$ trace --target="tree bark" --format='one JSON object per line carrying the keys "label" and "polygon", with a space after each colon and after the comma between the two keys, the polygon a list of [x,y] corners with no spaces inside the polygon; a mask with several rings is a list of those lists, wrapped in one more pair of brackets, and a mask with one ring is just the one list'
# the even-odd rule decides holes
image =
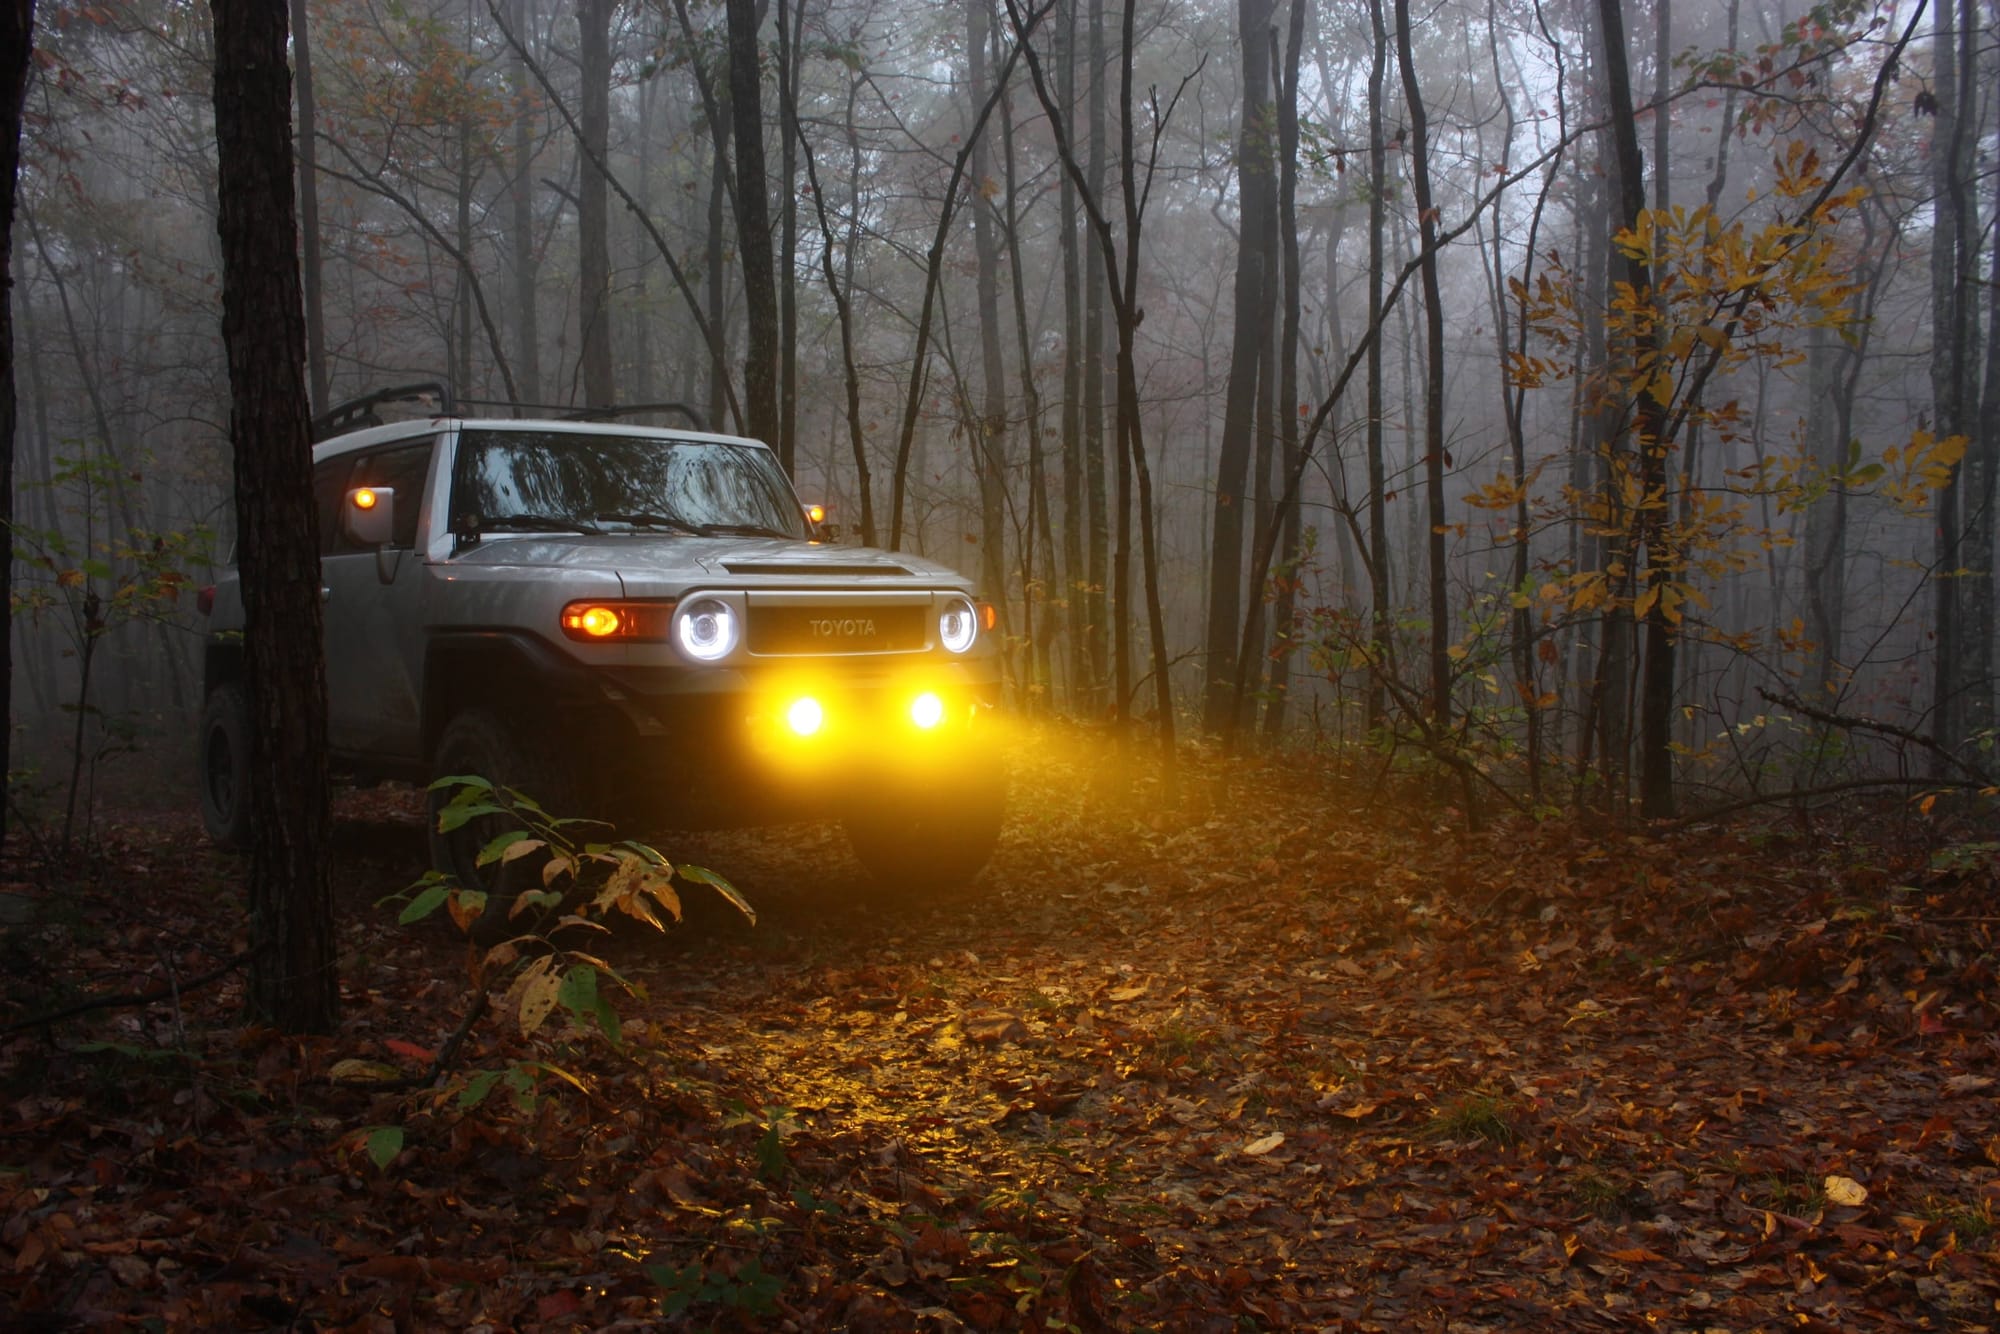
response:
{"label": "tree bark", "polygon": [[[1007,607],[1005,550],[1006,506],[1005,464],[1007,425],[1004,360],[999,322],[999,248],[991,199],[993,184],[988,140],[983,133],[972,140],[969,167],[975,259],[975,296],[981,357],[981,407],[976,424],[975,454],[981,509],[981,582],[986,597],[1002,610]],[[991,25],[991,0],[967,0],[967,58],[969,91],[974,112],[988,100],[987,59]]]}
{"label": "tree bark", "polygon": [[1421,250],[1419,272],[1425,319],[1425,440],[1424,467],[1427,527],[1427,596],[1430,626],[1429,659],[1429,710],[1434,727],[1442,734],[1451,717],[1450,622],[1447,601],[1444,480],[1444,317],[1437,267],[1439,221],[1430,181],[1427,115],[1415,69],[1408,0],[1396,0],[1397,48],[1409,126],[1411,167]]}
{"label": "tree bark", "polygon": [[[1301,263],[1296,209],[1299,133],[1298,99],[1306,0],[1292,0],[1277,113],[1279,157],[1278,228],[1281,250],[1280,327],[1277,357],[1277,425],[1282,474],[1288,477],[1296,465],[1299,449],[1297,362],[1301,330]],[[1297,558],[1301,527],[1301,498],[1295,494],[1279,505],[1281,569],[1272,617],[1273,650],[1268,675],[1269,698],[1264,721],[1264,736],[1271,742],[1281,737],[1284,728],[1293,644]]]}
{"label": "tree bark", "polygon": [[516,379],[522,396],[528,402],[544,402],[539,355],[538,301],[536,291],[537,263],[533,201],[533,171],[534,155],[530,72],[525,48],[528,0],[512,0],[512,30],[520,35],[510,72],[513,107],[512,138],[512,179],[509,190],[510,246]]}
{"label": "tree bark", "polygon": [[1204,728],[1213,735],[1234,730],[1232,685],[1242,613],[1246,494],[1255,442],[1259,395],[1270,350],[1271,276],[1274,265],[1269,245],[1274,232],[1275,193],[1269,39],[1273,0],[1238,0],[1238,19],[1243,103],[1238,137],[1239,231],[1234,287],[1234,328],[1213,502],[1206,638]]}
{"label": "tree bark", "polygon": [[[1383,342],[1379,336],[1369,339],[1366,355],[1366,452],[1370,597],[1370,663],[1365,710],[1367,727],[1374,731],[1386,722],[1386,697],[1382,677],[1387,668],[1392,625],[1390,568],[1386,506],[1387,489],[1383,424],[1386,410]],[[1383,108],[1386,96],[1387,35],[1382,0],[1370,0],[1371,54],[1368,88],[1369,164],[1367,309],[1372,326],[1382,319],[1387,254],[1385,201],[1389,186]]]}
{"label": "tree bark", "polygon": [[[34,0],[0,0],[0,517],[13,521],[17,409],[12,312],[12,240],[25,90],[31,65],[34,21]],[[11,770],[12,670],[11,652],[0,652],[0,779]],[[12,542],[0,542],[0,590],[10,590],[13,565]],[[9,827],[10,803],[0,801],[0,847],[4,847]],[[12,644],[11,598],[7,600],[6,637],[0,645]]]}
{"label": "tree bark", "polygon": [[[1642,615],[1645,653],[1640,698],[1640,812],[1649,819],[1670,818],[1674,812],[1671,723],[1675,689],[1673,632],[1661,594],[1676,570],[1666,534],[1666,452],[1669,445],[1658,400],[1643,388],[1634,387],[1636,407],[1631,427],[1641,495],[1658,503],[1644,504],[1633,515],[1632,572],[1644,568],[1649,601]],[[1619,228],[1635,227],[1645,206],[1643,163],[1638,145],[1619,0],[1599,0],[1599,14],[1605,53],[1605,72],[1620,194],[1615,220]],[[1620,250],[1613,271],[1642,300],[1651,300],[1652,275],[1643,261]],[[1649,326],[1632,335],[1625,350],[1628,368],[1650,366],[1655,335]]]}
{"label": "tree bark", "polygon": [[328,374],[326,359],[321,240],[317,178],[316,112],[306,0],[290,0],[292,40],[298,113],[299,175],[299,216],[302,235],[302,280],[311,412],[324,412],[328,406]]}
{"label": "tree bark", "polygon": [[219,171],[219,228],[223,269],[222,333],[230,374],[239,564],[245,615],[246,691],[251,712],[252,838],[248,867],[252,950],[246,1000],[252,1017],[290,1032],[331,1032],[338,1016],[332,908],[325,850],[329,814],[317,516],[313,501],[294,187],[285,9],[262,0],[212,0],[216,47],[214,98]]}
{"label": "tree bark", "polygon": [[794,457],[780,431],[777,386],[778,321],[769,198],[762,129],[757,0],[726,0],[729,54],[730,111],[734,129],[737,227],[746,309],[746,341],[744,383],[746,420],[749,435],[778,447],[780,462],[789,476],[794,470]]}
{"label": "tree bark", "polygon": [[580,91],[579,119],[585,159],[580,166],[578,197],[581,366],[585,407],[609,407],[616,402],[611,335],[608,193],[609,89],[611,75],[610,24],[614,0],[578,0]]}

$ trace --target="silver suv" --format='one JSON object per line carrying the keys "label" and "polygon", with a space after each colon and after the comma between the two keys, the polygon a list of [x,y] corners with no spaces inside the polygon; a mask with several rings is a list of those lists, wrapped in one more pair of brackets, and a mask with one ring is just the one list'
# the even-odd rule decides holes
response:
{"label": "silver suv", "polygon": [[[347,431],[313,449],[327,652],[328,734],[335,771],[365,781],[475,774],[526,793],[552,814],[597,817],[632,832],[840,817],[861,861],[885,889],[939,888],[969,878],[985,864],[1000,832],[1004,787],[991,716],[1000,692],[993,614],[965,578],[930,560],[826,542],[767,445],[740,437],[588,420],[481,419],[440,415]],[[218,841],[241,845],[248,833],[246,702],[242,684],[241,591],[233,568],[216,585],[209,614],[198,766],[204,823]],[[473,861],[490,828],[439,833],[432,817],[432,860],[467,884],[500,889]]]}

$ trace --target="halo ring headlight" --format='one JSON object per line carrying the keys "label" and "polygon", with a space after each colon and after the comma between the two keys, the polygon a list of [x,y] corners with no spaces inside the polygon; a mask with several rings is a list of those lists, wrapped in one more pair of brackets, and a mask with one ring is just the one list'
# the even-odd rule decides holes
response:
{"label": "halo ring headlight", "polygon": [[717,598],[702,596],[677,609],[674,622],[674,639],[681,651],[695,661],[712,662],[724,658],[735,648],[738,637],[738,616],[733,608]]}
{"label": "halo ring headlight", "polygon": [[946,650],[954,654],[963,654],[971,649],[978,636],[978,613],[970,600],[963,597],[952,597],[944,603],[939,613],[938,626],[939,641]]}

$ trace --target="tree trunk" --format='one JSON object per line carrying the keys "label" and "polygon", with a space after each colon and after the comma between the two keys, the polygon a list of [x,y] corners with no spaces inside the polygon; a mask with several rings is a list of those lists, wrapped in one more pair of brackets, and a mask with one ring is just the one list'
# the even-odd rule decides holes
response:
{"label": "tree trunk", "polygon": [[[1642,814],[1649,818],[1670,818],[1674,811],[1671,722],[1675,691],[1673,635],[1662,594],[1674,573],[1674,557],[1666,536],[1666,453],[1668,446],[1659,403],[1652,394],[1635,388],[1636,407],[1632,430],[1641,496],[1661,497],[1661,504],[1643,506],[1633,515],[1632,572],[1646,572],[1645,610],[1634,618],[1643,623],[1645,652],[1640,698],[1640,794]],[[1599,12],[1605,56],[1605,70],[1620,197],[1614,222],[1623,229],[1635,226],[1645,206],[1643,168],[1633,112],[1619,0],[1600,0]],[[1614,263],[1616,276],[1643,299],[1651,300],[1651,274],[1643,261],[1621,251]],[[1654,333],[1647,327],[1630,338],[1624,351],[1628,368],[1652,365]]]}
{"label": "tree trunk", "polygon": [[581,367],[585,407],[609,407],[616,402],[611,335],[608,195],[609,91],[611,68],[609,30],[614,0],[577,0],[581,89],[579,114],[585,159],[580,166],[578,198]]}
{"label": "tree trunk", "polygon": [[[1109,631],[1110,540],[1111,532],[1106,466],[1104,374],[1106,345],[1105,316],[1108,286],[1104,255],[1099,245],[1086,246],[1083,372],[1083,439],[1088,537],[1087,556],[1086,630],[1088,669],[1086,696],[1091,712],[1105,713],[1105,685],[1110,676]],[[1109,150],[1105,78],[1107,55],[1103,22],[1104,0],[1088,0],[1088,147],[1086,181],[1091,198],[1101,200]]]}
{"label": "tree trunk", "polygon": [[332,907],[325,851],[329,814],[317,516],[313,500],[292,158],[285,10],[264,0],[212,0],[216,45],[214,100],[219,169],[219,232],[223,265],[223,339],[230,375],[239,565],[245,616],[246,691],[251,712],[252,834],[248,873],[252,949],[247,1000],[252,1017],[288,1032],[331,1032],[338,1017]]}
{"label": "tree trunk", "polygon": [[[1004,362],[999,321],[999,247],[995,232],[989,145],[983,133],[971,140],[969,167],[975,258],[975,294],[981,356],[982,406],[973,432],[981,510],[981,582],[986,597],[1003,610],[1003,632],[1006,628],[1007,587],[1005,558],[1007,413]],[[973,114],[988,101],[988,61],[992,0],[967,0],[967,65]]]}
{"label": "tree trunk", "polygon": [[745,401],[747,433],[778,448],[780,462],[789,476],[794,471],[794,457],[780,432],[777,387],[778,322],[767,177],[762,132],[757,0],[726,0],[729,55],[729,87],[735,146],[737,228],[746,308]]}
{"label": "tree trunk", "polygon": [[1028,707],[1039,712],[1048,707],[1052,667],[1050,644],[1054,628],[1047,592],[1055,580],[1053,543],[1046,485],[1041,396],[1037,384],[1031,318],[1026,291],[1017,212],[1019,189],[1011,97],[1003,97],[1000,103],[1004,174],[1002,226],[1008,262],[1027,449],[1027,510],[1019,560],[1022,584],[1022,631],[1028,638],[1025,675]]}
{"label": "tree trunk", "polygon": [[523,46],[517,49],[511,67],[513,107],[512,176],[509,193],[510,240],[517,385],[526,402],[543,402],[536,288],[537,264],[533,202],[533,174],[534,154],[530,74],[525,50],[528,0],[512,0],[512,26]]}
{"label": "tree trunk", "polygon": [[298,113],[299,217],[301,227],[302,285],[310,392],[310,412],[324,412],[328,407],[328,374],[326,359],[321,240],[317,178],[316,110],[306,0],[290,0],[292,40]]}
{"label": "tree trunk", "polygon": [[[1967,560],[1974,570],[1972,631],[1976,636],[1968,670],[1978,692],[1971,702],[1969,722],[1975,728],[1992,728],[1996,709],[1994,670],[1996,605],[1996,501],[2000,499],[2000,382],[2000,244],[1993,245],[1987,284],[1986,360],[1983,387],[1971,449],[1976,482],[1969,497],[1975,519],[1967,528]],[[1994,218],[2000,219],[2000,173],[1994,174]]]}
{"label": "tree trunk", "polygon": [[[1960,44],[1971,39],[1960,31],[1950,0],[1943,0],[1934,11],[1932,81],[1935,110],[1931,147],[1933,218],[1930,259],[1933,343],[1930,367],[1936,435],[1941,438],[1963,433],[1966,426],[1964,289],[1959,281],[1966,268],[1960,255],[1967,245],[1961,151],[1971,136],[1965,133],[1959,74]],[[1963,565],[1962,469],[1956,469],[1935,498],[1936,540],[1933,737],[1942,747],[1957,748],[1964,736],[1961,582],[1951,574]]]}
{"label": "tree trunk", "polygon": [[798,283],[796,275],[799,218],[797,181],[798,163],[797,101],[804,60],[803,45],[797,39],[797,28],[803,25],[806,0],[798,0],[796,12],[789,8],[790,0],[776,0],[781,144],[780,183],[782,205],[777,273],[783,280],[778,283],[779,361],[777,376],[780,386],[778,425],[778,448],[781,459],[792,460],[795,471],[798,440]]}
{"label": "tree trunk", "polygon": [[[14,474],[17,407],[12,316],[12,242],[25,88],[31,64],[34,20],[34,0],[0,0],[0,516],[11,523],[14,510]],[[5,637],[0,639],[0,654],[0,779],[10,772],[12,721],[11,597],[7,602]],[[12,542],[0,542],[0,590],[10,590],[13,565]],[[11,803],[0,801],[0,847],[5,847]]]}
{"label": "tree trunk", "polygon": [[[1083,365],[1088,352],[1083,336],[1083,258],[1079,249],[1079,229],[1082,225],[1074,180],[1065,171],[1060,178],[1058,230],[1063,280],[1063,361],[1061,459],[1063,527],[1063,580],[1068,659],[1067,702],[1072,711],[1082,712],[1090,663],[1087,646],[1090,579],[1086,558],[1087,522],[1082,403]],[[1064,0],[1056,33],[1057,84],[1061,115],[1073,118],[1076,104],[1076,0]]]}
{"label": "tree trunk", "polygon": [[1408,0],[1396,0],[1397,47],[1410,134],[1410,158],[1421,249],[1419,272],[1425,312],[1425,451],[1423,459],[1426,497],[1430,637],[1429,710],[1433,726],[1441,735],[1449,724],[1451,713],[1450,626],[1447,599],[1444,480],[1444,317],[1437,272],[1438,214],[1433,198],[1428,159],[1428,135],[1426,111],[1415,70]]}
{"label": "tree trunk", "polygon": [[[1370,666],[1366,700],[1366,725],[1372,730],[1382,727],[1387,719],[1383,680],[1392,626],[1383,420],[1386,410],[1383,341],[1378,333],[1366,350],[1366,450],[1370,592]],[[1386,198],[1389,187],[1383,108],[1386,96],[1387,35],[1382,0],[1369,0],[1372,39],[1368,100],[1369,148],[1369,193],[1367,307],[1371,324],[1380,322],[1383,311],[1385,270],[1387,265]]]}
{"label": "tree trunk", "polygon": [[1234,730],[1233,693],[1238,634],[1242,621],[1243,550],[1249,472],[1256,446],[1259,392],[1270,347],[1273,257],[1268,246],[1275,232],[1275,208],[1269,29],[1274,0],[1238,0],[1238,22],[1243,102],[1238,136],[1239,230],[1234,286],[1234,329],[1216,471],[1208,592],[1203,726],[1212,735]]}
{"label": "tree trunk", "polygon": [[[1299,133],[1298,98],[1306,0],[1292,0],[1277,117],[1279,153],[1278,224],[1282,263],[1276,423],[1278,429],[1282,475],[1291,476],[1300,450],[1297,371],[1301,318],[1301,267],[1296,208]],[[1301,526],[1301,499],[1295,493],[1281,507],[1281,563],[1271,628],[1275,640],[1268,678],[1269,696],[1264,722],[1266,740],[1276,741],[1284,730],[1293,643],[1297,559]]]}

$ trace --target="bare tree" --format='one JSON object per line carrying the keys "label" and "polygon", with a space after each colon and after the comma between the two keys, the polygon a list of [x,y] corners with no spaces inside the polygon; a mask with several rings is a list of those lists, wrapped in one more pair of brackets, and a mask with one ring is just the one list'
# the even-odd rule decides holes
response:
{"label": "bare tree", "polygon": [[1439,217],[1431,184],[1427,112],[1415,70],[1408,0],[1396,0],[1397,48],[1409,126],[1411,171],[1420,239],[1419,271],[1425,321],[1424,466],[1427,529],[1429,636],[1429,712],[1434,726],[1442,732],[1451,719],[1450,617],[1447,603],[1446,522],[1444,491],[1444,315],[1437,268]]}
{"label": "bare tree", "polygon": [[609,123],[609,96],[612,65],[609,30],[614,0],[577,0],[581,81],[579,116],[584,159],[578,192],[581,369],[586,407],[612,406],[616,398],[610,327],[610,277],[607,170]]}
{"label": "bare tree", "polygon": [[[12,313],[12,238],[25,90],[31,63],[34,20],[34,0],[5,0],[0,5],[0,516],[11,521],[14,508],[15,441],[17,411]],[[0,731],[0,781],[10,771],[12,720],[12,654],[0,653]],[[13,556],[11,540],[0,544],[0,589],[11,589]],[[0,793],[0,846],[4,846],[9,826],[8,804]],[[6,618],[11,642],[11,600]]]}
{"label": "bare tree", "polygon": [[1230,686],[1235,676],[1235,641],[1243,606],[1243,550],[1250,464],[1257,447],[1255,436],[1271,354],[1271,316],[1276,260],[1272,247],[1276,235],[1275,128],[1271,91],[1270,25],[1275,0],[1238,0],[1238,25],[1242,86],[1237,161],[1240,200],[1234,302],[1235,320],[1214,491],[1208,596],[1204,726],[1211,734],[1233,729],[1238,720],[1220,712],[1233,704]]}
{"label": "bare tree", "polygon": [[746,308],[746,342],[744,388],[748,431],[752,436],[775,444],[788,475],[793,469],[792,441],[781,438],[777,379],[778,319],[767,178],[762,129],[757,0],[726,0],[729,48],[729,98],[734,130],[737,234]]}

